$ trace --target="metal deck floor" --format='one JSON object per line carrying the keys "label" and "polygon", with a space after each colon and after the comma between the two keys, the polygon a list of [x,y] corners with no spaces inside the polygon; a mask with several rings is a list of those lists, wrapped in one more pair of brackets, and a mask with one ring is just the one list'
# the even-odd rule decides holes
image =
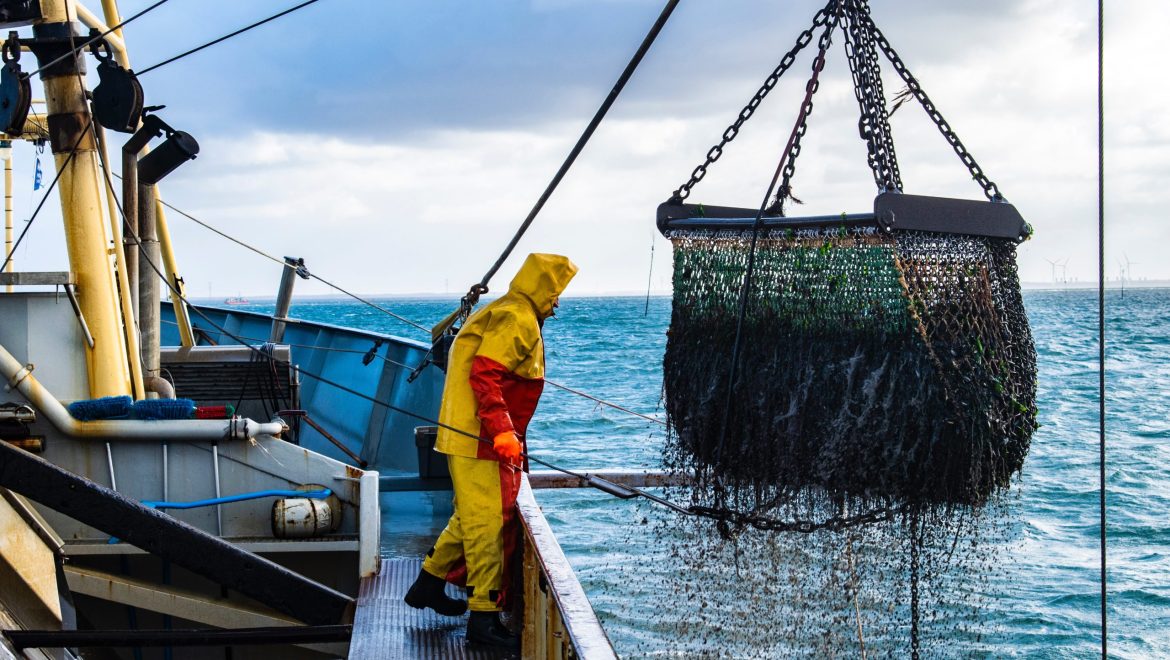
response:
{"label": "metal deck floor", "polygon": [[[381,570],[377,576],[363,580],[360,587],[353,629],[349,658],[356,660],[413,660],[436,659],[467,660],[496,660],[518,656],[487,647],[467,643],[465,637],[467,615],[457,618],[441,616],[430,610],[417,610],[406,605],[402,599],[421,569],[422,558],[383,558]],[[464,597],[456,586],[447,585],[448,594],[454,597]]]}

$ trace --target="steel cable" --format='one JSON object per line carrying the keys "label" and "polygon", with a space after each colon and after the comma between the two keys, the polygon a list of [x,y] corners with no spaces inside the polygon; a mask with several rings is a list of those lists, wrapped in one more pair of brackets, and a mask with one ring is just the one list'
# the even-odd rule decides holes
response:
{"label": "steel cable", "polygon": [[1104,0],[1098,0],[1098,34],[1097,91],[1098,157],[1098,325],[1099,471],[1100,598],[1101,644],[1102,659],[1107,658],[1107,625],[1108,621],[1107,604],[1107,527],[1106,478],[1106,372],[1105,277],[1105,265],[1104,234],[1105,230],[1104,125]]}
{"label": "steel cable", "polygon": [[67,158],[61,167],[57,168],[57,172],[33,213],[27,221],[25,226],[0,267],[0,271],[4,270],[15,254],[16,250],[24,239],[45,203],[57,184],[63,171],[68,167],[76,154],[78,148],[86,133],[93,129],[92,117],[85,129],[81,133],[71,149]]}
{"label": "steel cable", "polygon": [[[544,383],[572,394],[592,401],[596,403],[660,425],[666,426],[666,421],[630,409],[604,399],[545,378]],[[370,354],[369,350],[352,349],[285,342],[279,342],[280,344],[311,351],[319,351],[363,355]],[[416,368],[409,365],[375,353],[372,356],[391,365],[410,371]],[[266,343],[266,339],[237,335],[238,338],[251,342]],[[175,321],[161,320],[169,325],[178,325]],[[205,329],[195,326],[196,329],[206,332]]]}
{"label": "steel cable", "polygon": [[[242,240],[232,236],[165,201],[160,199],[161,204],[210,231],[260,256],[280,265],[284,268],[296,269],[296,267]],[[310,272],[309,277],[322,283],[338,292],[412,327],[430,333],[429,329],[417,322],[413,321],[367,299],[349,291],[336,284]],[[122,175],[111,173],[120,180]]]}
{"label": "steel cable", "polygon": [[308,0],[297,5],[225,35],[143,69],[136,74],[140,76],[166,65],[196,53],[279,18],[312,4],[319,0]]}
{"label": "steel cable", "polygon": [[[424,415],[402,408],[370,396],[324,376],[296,367],[298,373],[384,408],[473,439],[485,443],[490,441],[468,431],[441,422]],[[246,347],[254,354],[282,368],[294,368],[291,364],[248,344],[240,337],[217,324],[201,310],[192,304],[166,277],[162,270],[150,257],[144,248],[139,244],[140,257],[166,285],[172,295],[187,304],[191,310],[223,335]],[[619,487],[635,495],[662,505],[683,514],[705,517],[712,517],[709,513],[682,506],[639,488],[628,486]],[[524,458],[553,470],[579,479],[603,490],[592,482],[598,478],[561,467],[525,452],[521,452]],[[113,190],[108,168],[103,166],[102,170],[109,190]],[[120,201],[115,194],[114,199],[119,212],[124,218],[125,213]],[[137,239],[137,235],[127,227],[132,237]]]}
{"label": "steel cable", "polygon": [[680,0],[668,0],[657,19],[609,93],[564,161],[530,211],[499,257],[478,283],[471,288],[468,297],[473,299],[471,305],[478,299],[479,295],[487,292],[487,285],[509,256],[582,151],[657,37]]}
{"label": "steel cable", "polygon": [[75,46],[62,55],[41,66],[34,71],[24,76],[25,78],[29,78],[61,62],[70,57],[75,56],[89,46],[102,40],[110,34],[119,30],[130,23],[150,12],[169,1],[170,0],[159,0],[145,9],[116,25],[108,28],[106,31],[85,41],[79,46]]}

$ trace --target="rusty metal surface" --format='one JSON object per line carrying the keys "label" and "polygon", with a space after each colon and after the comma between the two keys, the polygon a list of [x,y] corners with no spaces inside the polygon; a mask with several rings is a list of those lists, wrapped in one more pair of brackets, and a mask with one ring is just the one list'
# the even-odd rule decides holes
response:
{"label": "rusty metal surface", "polygon": [[[508,653],[465,642],[466,617],[443,617],[429,610],[416,610],[406,605],[402,598],[421,569],[422,558],[384,559],[379,575],[362,580],[358,600],[349,657],[356,660],[414,660],[437,659],[466,660],[493,660],[512,657]],[[448,585],[448,596],[464,597],[456,587]]]}

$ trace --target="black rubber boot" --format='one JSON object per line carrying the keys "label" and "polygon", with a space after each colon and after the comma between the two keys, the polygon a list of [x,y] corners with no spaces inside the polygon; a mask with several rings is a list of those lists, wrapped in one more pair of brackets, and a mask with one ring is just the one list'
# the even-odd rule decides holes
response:
{"label": "black rubber boot", "polygon": [[443,579],[432,575],[424,570],[420,570],[419,576],[403,598],[407,605],[417,609],[429,608],[442,615],[449,616],[461,616],[467,609],[467,602],[446,596],[445,589],[446,583]]}
{"label": "black rubber boot", "polygon": [[501,623],[497,612],[482,612],[472,611],[468,619],[467,640],[470,642],[518,651],[520,647],[520,641],[518,636],[514,635]]}

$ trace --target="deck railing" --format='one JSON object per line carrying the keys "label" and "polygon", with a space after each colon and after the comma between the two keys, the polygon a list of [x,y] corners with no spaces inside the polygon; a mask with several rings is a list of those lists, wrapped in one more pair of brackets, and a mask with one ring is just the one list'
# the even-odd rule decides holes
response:
{"label": "deck railing", "polygon": [[616,660],[617,656],[571,567],[533,495],[526,476],[522,483],[517,502],[523,529],[524,621],[522,637],[522,657],[528,659],[547,659]]}

